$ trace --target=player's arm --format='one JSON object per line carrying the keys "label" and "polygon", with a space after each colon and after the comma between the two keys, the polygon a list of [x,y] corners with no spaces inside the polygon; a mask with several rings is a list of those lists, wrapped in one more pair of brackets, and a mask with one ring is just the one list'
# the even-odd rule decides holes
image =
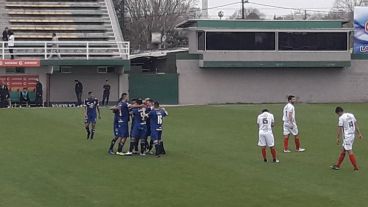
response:
{"label": "player's arm", "polygon": [[362,135],[360,130],[358,126],[358,124],[359,123],[355,122],[356,133],[358,134],[358,138],[361,139],[363,138],[363,135]]}
{"label": "player's arm", "polygon": [[101,119],[101,115],[100,111],[99,104],[97,106],[98,118]]}
{"label": "player's arm", "polygon": [[164,108],[161,109],[164,111],[165,116],[168,116],[169,115],[166,109]]}
{"label": "player's arm", "polygon": [[293,112],[291,111],[289,112],[288,113],[288,120],[291,125],[293,122]]}
{"label": "player's arm", "polygon": [[342,126],[338,126],[337,129],[337,135],[336,142],[338,146],[340,143],[341,138],[343,133],[343,127]]}

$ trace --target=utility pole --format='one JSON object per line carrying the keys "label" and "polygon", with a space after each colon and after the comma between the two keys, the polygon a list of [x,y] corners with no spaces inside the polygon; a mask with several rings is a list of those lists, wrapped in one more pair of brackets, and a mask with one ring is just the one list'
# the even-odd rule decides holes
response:
{"label": "utility pole", "polygon": [[124,39],[124,35],[125,23],[125,0],[122,0],[122,28],[121,28],[123,37]]}
{"label": "utility pole", "polygon": [[245,3],[248,3],[250,1],[246,0],[242,0],[242,19],[245,19]]}
{"label": "utility pole", "polygon": [[307,20],[307,10],[304,10],[304,20]]}

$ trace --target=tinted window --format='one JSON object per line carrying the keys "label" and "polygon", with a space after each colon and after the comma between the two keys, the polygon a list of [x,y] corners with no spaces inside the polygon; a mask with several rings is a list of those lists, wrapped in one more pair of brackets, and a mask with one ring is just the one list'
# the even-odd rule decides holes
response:
{"label": "tinted window", "polygon": [[198,32],[198,50],[205,50],[205,32]]}
{"label": "tinted window", "polygon": [[338,33],[334,32],[316,33],[318,32],[280,32],[279,35],[279,50],[299,50],[304,51],[313,50],[332,51],[336,51],[347,50],[347,34],[343,32]]}
{"label": "tinted window", "polygon": [[207,50],[275,50],[275,33],[271,32],[207,32],[207,42],[206,46]]}

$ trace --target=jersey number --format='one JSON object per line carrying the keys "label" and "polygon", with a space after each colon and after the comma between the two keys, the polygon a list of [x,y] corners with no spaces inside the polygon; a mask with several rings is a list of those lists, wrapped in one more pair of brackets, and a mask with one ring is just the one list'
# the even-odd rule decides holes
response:
{"label": "jersey number", "polygon": [[265,118],[262,120],[263,124],[268,124],[268,122],[267,118]]}
{"label": "jersey number", "polygon": [[162,119],[162,115],[158,115],[157,118],[157,124],[161,125],[163,121]]}
{"label": "jersey number", "polygon": [[354,125],[353,121],[351,121],[347,124],[349,124],[349,128],[353,128],[354,126]]}

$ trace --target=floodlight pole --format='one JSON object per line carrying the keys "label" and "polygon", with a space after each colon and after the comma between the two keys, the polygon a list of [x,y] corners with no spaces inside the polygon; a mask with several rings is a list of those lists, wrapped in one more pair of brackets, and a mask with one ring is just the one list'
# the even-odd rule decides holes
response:
{"label": "floodlight pole", "polygon": [[247,0],[242,0],[241,4],[242,2],[242,19],[245,19],[245,3],[249,3],[249,1]]}

